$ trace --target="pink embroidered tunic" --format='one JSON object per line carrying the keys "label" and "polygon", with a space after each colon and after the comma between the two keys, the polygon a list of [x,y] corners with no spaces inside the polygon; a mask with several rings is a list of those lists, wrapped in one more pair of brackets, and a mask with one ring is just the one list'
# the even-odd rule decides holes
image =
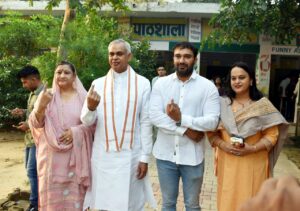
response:
{"label": "pink embroidered tunic", "polygon": [[[30,117],[30,126],[36,143],[37,151],[37,160],[39,195],[39,210],[43,211],[70,210],[82,210],[82,207],[85,194],[90,184],[90,162],[92,135],[92,129],[83,125],[80,120],[80,115],[86,92],[77,88],[77,94],[67,101],[62,101],[60,97],[59,91],[54,92],[53,98],[46,110],[45,118],[43,123],[38,123],[34,111]],[[72,130],[73,140],[72,144],[68,145],[61,144],[58,140],[62,133],[69,128]]]}

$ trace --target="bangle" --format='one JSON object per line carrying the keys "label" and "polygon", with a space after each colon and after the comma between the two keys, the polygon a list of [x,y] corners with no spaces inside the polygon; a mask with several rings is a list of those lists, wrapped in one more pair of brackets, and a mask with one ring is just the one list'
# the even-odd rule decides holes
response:
{"label": "bangle", "polygon": [[35,111],[35,114],[41,115],[43,113],[41,112]]}
{"label": "bangle", "polygon": [[44,111],[38,112],[40,111],[35,111],[36,118],[37,116],[41,117],[45,115],[45,112]]}
{"label": "bangle", "polygon": [[268,152],[272,149],[273,145],[272,144],[268,139],[264,138],[261,140],[265,147]]}
{"label": "bangle", "polygon": [[257,152],[257,146],[255,145],[253,145],[254,149],[254,152]]}

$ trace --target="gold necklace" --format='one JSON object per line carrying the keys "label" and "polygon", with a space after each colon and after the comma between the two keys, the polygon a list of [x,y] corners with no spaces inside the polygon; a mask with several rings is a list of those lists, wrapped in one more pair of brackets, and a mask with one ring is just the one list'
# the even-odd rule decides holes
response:
{"label": "gold necklace", "polygon": [[235,99],[234,98],[235,105],[232,106],[233,113],[234,112],[236,112],[242,109],[246,106],[250,105],[252,101],[250,98],[248,101],[247,101],[243,103],[240,102]]}
{"label": "gold necklace", "polygon": [[234,99],[235,102],[242,106],[243,109],[246,105],[247,105],[251,104],[251,100],[252,102],[251,97],[250,99],[243,103],[239,102],[238,100]]}

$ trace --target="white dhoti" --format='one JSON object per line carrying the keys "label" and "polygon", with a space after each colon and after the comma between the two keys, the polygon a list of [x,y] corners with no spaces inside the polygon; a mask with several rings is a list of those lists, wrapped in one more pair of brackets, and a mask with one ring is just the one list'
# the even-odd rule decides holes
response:
{"label": "white dhoti", "polygon": [[132,151],[127,150],[125,151],[109,153],[105,152],[100,152],[96,148],[93,152],[92,165],[92,184],[91,189],[86,194],[84,205],[84,208],[90,207],[94,209],[114,211],[142,211],[145,204],[147,201],[152,207],[156,206],[152,191],[151,185],[148,174],[141,180],[136,179],[139,155],[133,155]]}

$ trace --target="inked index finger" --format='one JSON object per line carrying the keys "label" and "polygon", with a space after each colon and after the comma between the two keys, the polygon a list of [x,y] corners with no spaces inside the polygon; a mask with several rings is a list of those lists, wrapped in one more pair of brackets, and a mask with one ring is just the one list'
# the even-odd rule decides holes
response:
{"label": "inked index finger", "polygon": [[93,83],[89,90],[89,93],[92,93],[94,91],[94,87],[95,85]]}
{"label": "inked index finger", "polygon": [[47,81],[44,83],[43,92],[46,92],[47,90],[48,85],[47,87],[48,83]]}

